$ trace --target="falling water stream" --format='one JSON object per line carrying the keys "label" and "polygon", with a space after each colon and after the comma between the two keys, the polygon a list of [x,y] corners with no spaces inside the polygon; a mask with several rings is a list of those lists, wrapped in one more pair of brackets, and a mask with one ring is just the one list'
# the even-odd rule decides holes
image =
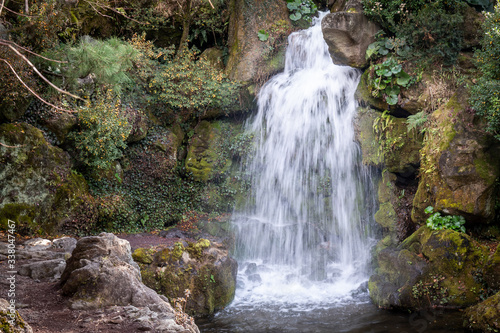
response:
{"label": "falling water stream", "polygon": [[[333,65],[321,29],[322,12],[309,29],[293,33],[289,38],[284,72],[275,76],[262,87],[258,96],[258,113],[247,123],[247,128],[255,137],[255,151],[246,163],[246,171],[251,174],[251,193],[246,208],[233,214],[233,223],[237,237],[235,253],[239,266],[236,296],[231,305],[210,320],[198,323],[202,332],[405,332],[417,332],[407,316],[384,314],[370,303],[367,286],[370,270],[371,249],[376,242],[373,232],[374,194],[370,172],[361,163],[360,150],[355,140],[353,121],[357,107],[354,95],[361,73],[351,67]],[[429,322],[423,314],[421,324]]]}

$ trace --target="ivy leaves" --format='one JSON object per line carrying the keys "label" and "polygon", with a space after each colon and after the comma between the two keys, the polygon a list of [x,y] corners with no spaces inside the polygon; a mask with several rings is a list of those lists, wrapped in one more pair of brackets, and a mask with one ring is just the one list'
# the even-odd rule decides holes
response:
{"label": "ivy leaves", "polygon": [[385,96],[386,102],[390,105],[395,105],[398,101],[398,96],[402,87],[406,87],[409,85],[411,78],[407,73],[402,70],[402,67],[394,58],[390,58],[380,64],[372,65],[377,76],[373,81],[373,86],[377,95],[381,93]]}
{"label": "ivy leaves", "polygon": [[317,6],[313,1],[309,0],[287,0],[287,7],[291,13],[289,17],[293,21],[297,21],[303,19],[307,21],[311,21],[312,17],[317,11]]}

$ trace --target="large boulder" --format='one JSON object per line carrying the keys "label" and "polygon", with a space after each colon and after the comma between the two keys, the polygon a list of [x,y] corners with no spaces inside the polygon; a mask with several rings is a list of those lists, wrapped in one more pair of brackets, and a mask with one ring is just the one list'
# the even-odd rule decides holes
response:
{"label": "large boulder", "polygon": [[[67,266],[61,278],[62,291],[64,295],[71,297],[70,302],[71,308],[79,310],[92,309],[113,306],[131,306],[146,317],[149,323],[153,317],[161,320],[161,325],[165,328],[157,331],[162,332],[200,332],[191,320],[180,320],[180,318],[186,319],[183,313],[175,311],[167,300],[161,297],[153,290],[142,284],[139,266],[132,260],[130,243],[109,233],[102,233],[98,236],[92,236],[83,238],[78,241],[71,257],[67,261]],[[151,317],[151,312],[157,313]]]}
{"label": "large boulder", "polygon": [[417,309],[433,307],[453,308],[470,306],[477,303],[482,295],[483,289],[480,277],[488,257],[489,250],[478,243],[466,234],[450,230],[444,230],[434,231],[427,227],[422,227],[396,247],[389,247],[379,252],[377,256],[378,267],[375,274],[370,277],[369,284],[370,296],[375,304],[383,308]]}
{"label": "large boulder", "polygon": [[186,289],[191,290],[191,295],[186,305],[186,312],[196,316],[213,314],[216,310],[221,309],[228,305],[234,297],[236,285],[237,262],[229,256],[227,248],[222,244],[201,239],[196,242],[178,242],[171,247],[162,247],[155,249],[144,249],[140,248],[134,251],[133,257],[140,264],[143,279],[145,284],[172,300],[183,296]]}
{"label": "large boulder", "polygon": [[421,156],[420,183],[413,202],[412,220],[421,224],[427,217],[424,211],[426,207],[433,206],[436,211],[442,211],[449,214],[465,216],[468,222],[479,222],[483,223],[491,221],[494,216],[494,194],[495,182],[499,174],[499,145],[488,137],[474,118],[467,105],[466,94],[457,93],[449,102],[432,114],[427,129]]}
{"label": "large boulder", "polygon": [[328,45],[330,53],[334,63],[340,65],[345,65],[358,68],[366,67],[368,63],[365,56],[368,46],[375,41],[375,35],[381,29],[378,25],[368,20],[366,16],[363,14],[362,7],[358,1],[348,1],[343,11],[339,11],[331,13],[325,16],[322,21],[322,29],[325,41]]}
{"label": "large boulder", "polygon": [[9,219],[16,222],[16,231],[20,233],[58,233],[64,228],[65,224],[70,222],[74,216],[80,212],[82,206],[90,197],[87,183],[83,176],[72,171],[69,155],[61,149],[48,143],[39,129],[25,123],[11,123],[0,125],[0,142],[12,147],[0,146],[0,198],[0,228],[5,228]]}

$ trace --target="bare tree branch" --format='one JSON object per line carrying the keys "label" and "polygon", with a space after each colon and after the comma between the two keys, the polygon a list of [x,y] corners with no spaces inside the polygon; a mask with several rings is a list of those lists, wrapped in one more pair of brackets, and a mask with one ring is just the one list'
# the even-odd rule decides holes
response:
{"label": "bare tree branch", "polygon": [[101,8],[107,9],[112,11],[130,20],[139,24],[143,24],[147,25],[151,23],[147,22],[141,22],[132,18],[124,13],[111,7],[110,7],[98,2],[91,2],[87,0],[85,1],[98,13],[103,16],[111,18],[110,16],[102,14],[91,4],[93,4]]}
{"label": "bare tree branch", "polygon": [[0,8],[0,16],[4,7],[5,0],[2,0],[2,2]]}
{"label": "bare tree branch", "polygon": [[5,144],[1,142],[0,141],[0,146],[2,146],[8,148],[20,148],[25,146],[26,145],[11,146]]}
{"label": "bare tree branch", "polygon": [[[23,14],[21,13],[16,12],[12,10],[7,7],[4,7],[4,9],[10,12],[20,16],[27,17],[35,17],[37,16]],[[0,13],[1,15],[1,10]],[[4,1],[6,0],[2,0]]]}
{"label": "bare tree branch", "polygon": [[0,38],[0,44],[3,45],[7,46],[8,45],[13,45],[18,48],[24,51],[48,61],[59,63],[69,63],[66,61],[61,61],[53,59],[48,58],[43,56],[17,44],[11,41],[3,39]]}
{"label": "bare tree branch", "polygon": [[3,39],[0,38],[0,45],[8,46],[9,45],[13,45],[18,48],[33,55],[46,60],[48,61],[55,62],[62,64],[66,64],[68,63],[67,61],[63,61],[52,59],[45,57],[42,55],[32,51],[24,47],[9,40]]}
{"label": "bare tree branch", "polygon": [[38,69],[27,58],[9,43],[2,43],[0,40],[0,44],[2,44],[8,47],[12,50],[27,63],[31,66],[34,71],[48,84],[59,92],[66,95],[73,97],[73,98],[83,100],[81,97],[77,96],[66,91],[61,89],[48,80],[44,75],[40,73]]}
{"label": "bare tree branch", "polygon": [[[41,97],[32,89],[26,84],[18,74],[10,63],[5,59],[0,58],[0,60],[5,62],[10,68],[18,80],[22,83],[25,88],[29,90],[32,94],[44,103],[54,108],[63,112],[72,113],[76,113],[77,111],[62,108],[55,105],[45,100]],[[80,99],[82,98],[77,97]]]}

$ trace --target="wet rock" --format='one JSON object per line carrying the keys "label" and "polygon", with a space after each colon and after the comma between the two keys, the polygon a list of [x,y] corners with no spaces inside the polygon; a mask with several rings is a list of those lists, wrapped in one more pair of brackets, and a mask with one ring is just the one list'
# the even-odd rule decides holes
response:
{"label": "wet rock", "polygon": [[6,300],[0,298],[0,327],[2,333],[32,333],[33,331],[29,324],[26,322],[24,320],[10,303]]}
{"label": "wet rock", "polygon": [[476,277],[480,274],[488,258],[488,249],[480,245],[466,234],[450,230],[444,230],[434,231],[426,227],[422,227],[396,247],[389,247],[379,252],[377,256],[378,267],[375,274],[370,277],[369,284],[370,297],[377,306],[388,308],[417,309],[439,306],[445,308],[465,307],[477,303],[483,286]]}

